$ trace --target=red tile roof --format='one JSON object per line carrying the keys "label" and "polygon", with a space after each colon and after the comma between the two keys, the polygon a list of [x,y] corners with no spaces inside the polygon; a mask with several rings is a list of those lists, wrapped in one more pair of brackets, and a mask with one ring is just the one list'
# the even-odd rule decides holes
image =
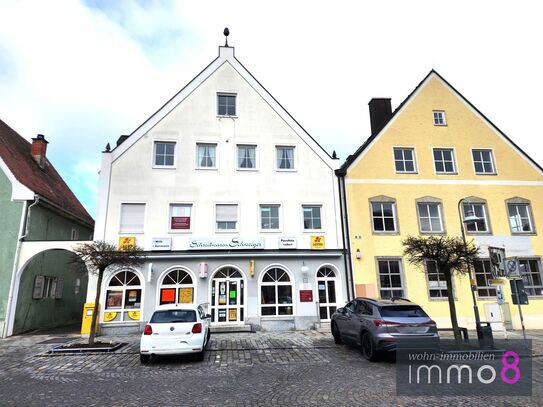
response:
{"label": "red tile roof", "polygon": [[94,225],[94,221],[52,165],[47,158],[44,169],[41,168],[33,158],[31,154],[31,143],[26,140],[0,119],[0,156],[17,180],[35,193],[43,197],[86,222]]}

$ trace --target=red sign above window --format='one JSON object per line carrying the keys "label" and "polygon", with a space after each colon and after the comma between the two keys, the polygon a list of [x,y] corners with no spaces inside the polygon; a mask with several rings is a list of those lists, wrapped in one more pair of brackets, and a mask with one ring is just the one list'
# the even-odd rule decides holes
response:
{"label": "red sign above window", "polygon": [[171,229],[190,229],[190,217],[180,217],[172,216],[171,219]]}

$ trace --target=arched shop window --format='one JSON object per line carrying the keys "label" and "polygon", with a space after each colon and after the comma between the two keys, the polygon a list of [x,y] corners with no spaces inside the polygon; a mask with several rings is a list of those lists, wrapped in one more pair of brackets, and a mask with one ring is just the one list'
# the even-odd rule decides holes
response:
{"label": "arched shop window", "polygon": [[261,285],[261,316],[293,315],[292,283],[288,274],[286,271],[280,268],[272,268],[263,275]]}
{"label": "arched shop window", "polygon": [[181,269],[175,269],[166,274],[163,279],[160,286],[159,305],[169,304],[190,304],[194,302],[194,285],[192,276],[188,272]]}
{"label": "arched shop window", "polygon": [[104,314],[104,322],[116,322],[139,321],[141,308],[142,289],[139,277],[133,271],[122,271],[115,274],[108,283],[106,294],[106,304]]}

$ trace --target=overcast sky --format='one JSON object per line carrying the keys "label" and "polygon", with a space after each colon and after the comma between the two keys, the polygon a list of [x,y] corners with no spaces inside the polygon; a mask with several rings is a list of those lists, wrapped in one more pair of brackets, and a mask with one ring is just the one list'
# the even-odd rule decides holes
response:
{"label": "overcast sky", "polygon": [[224,45],[223,27],[230,28],[229,45],[234,46],[237,58],[330,154],[335,149],[342,161],[370,135],[368,103],[372,97],[391,97],[394,110],[432,68],[436,70],[506,134],[539,163],[543,164],[543,131],[537,118],[541,115],[543,88],[543,6],[537,1],[328,1],[160,1],[68,0],[48,1],[0,0],[0,118],[28,140],[40,132],[49,140],[48,157],[91,214],[95,216],[100,153],[109,141],[113,146],[119,135],[131,133],[216,57],[219,45]]}

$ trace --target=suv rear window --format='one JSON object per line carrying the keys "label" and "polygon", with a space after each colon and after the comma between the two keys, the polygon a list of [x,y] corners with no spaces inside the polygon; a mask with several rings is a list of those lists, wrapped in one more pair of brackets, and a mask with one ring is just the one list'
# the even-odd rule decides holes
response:
{"label": "suv rear window", "polygon": [[193,310],[166,310],[162,311],[155,311],[149,323],[175,323],[192,322],[196,322],[196,312]]}
{"label": "suv rear window", "polygon": [[426,313],[419,306],[411,305],[398,305],[396,306],[392,306],[380,307],[379,311],[382,317],[428,317]]}

